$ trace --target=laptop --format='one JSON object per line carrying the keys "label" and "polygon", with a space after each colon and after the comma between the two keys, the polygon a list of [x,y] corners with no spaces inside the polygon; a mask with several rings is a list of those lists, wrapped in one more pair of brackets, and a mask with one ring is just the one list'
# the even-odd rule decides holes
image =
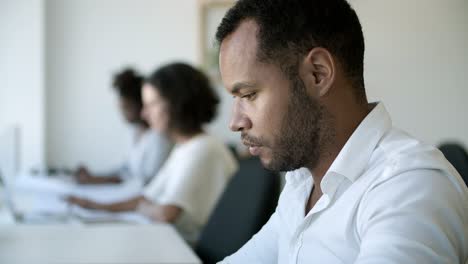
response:
{"label": "laptop", "polygon": [[17,174],[18,160],[18,152],[17,148],[18,144],[18,129],[14,127],[9,127],[0,131],[0,176],[1,186],[2,192],[1,203],[13,218],[16,221],[21,220],[21,214],[15,210],[12,193],[13,186],[15,178]]}
{"label": "laptop", "polygon": [[1,202],[2,200],[1,204],[0,211],[6,210],[2,213],[6,213],[9,218],[13,219],[14,222],[21,222],[23,219],[23,214],[18,211],[14,205],[12,192],[11,190],[12,188],[8,181],[5,181],[5,174],[0,171],[0,178],[2,185],[0,188],[2,189]]}

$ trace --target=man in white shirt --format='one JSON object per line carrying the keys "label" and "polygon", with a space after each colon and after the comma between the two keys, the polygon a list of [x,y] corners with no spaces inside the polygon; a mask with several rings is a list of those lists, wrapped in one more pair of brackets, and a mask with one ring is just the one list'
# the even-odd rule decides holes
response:
{"label": "man in white shirt", "polygon": [[382,103],[369,104],[366,97],[363,74],[364,40],[360,23],[355,12],[345,0],[240,0],[226,15],[218,29],[216,38],[220,44],[220,70],[225,87],[234,96],[233,115],[230,125],[232,130],[239,131],[251,154],[259,156],[264,166],[272,170],[287,171],[286,183],[275,212],[265,226],[245,246],[222,262],[229,263],[462,263],[468,262],[468,191],[459,175],[438,150],[421,142],[394,128],[388,113]]}

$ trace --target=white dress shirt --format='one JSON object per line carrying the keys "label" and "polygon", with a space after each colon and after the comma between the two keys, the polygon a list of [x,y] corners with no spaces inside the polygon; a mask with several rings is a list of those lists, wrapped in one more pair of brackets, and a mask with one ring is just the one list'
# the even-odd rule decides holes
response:
{"label": "white dress shirt", "polygon": [[280,197],[276,211],[265,226],[245,245],[236,253],[225,259],[222,263],[360,263],[377,263],[382,264],[395,263],[465,263],[468,259],[468,190],[460,176],[444,157],[442,153],[433,147],[424,144],[393,127],[389,116],[382,103],[379,103],[361,123],[349,139],[325,175],[320,185],[324,193],[306,216],[305,209],[314,182],[309,170],[303,168],[287,173],[285,186]]}
{"label": "white dress shirt", "polygon": [[175,223],[175,227],[187,241],[193,244],[197,241],[199,233],[208,220],[211,213],[229,181],[238,167],[237,162],[224,143],[212,136],[204,134],[197,136],[185,143],[176,145],[170,155],[167,161],[163,166],[158,174],[143,191],[145,198],[157,204],[179,206],[183,211]]}
{"label": "white dress shirt", "polygon": [[141,135],[138,135],[139,131],[135,131],[134,140],[134,144],[127,157],[124,163],[116,173],[123,179],[137,179],[144,183],[148,182],[155,176],[166,160],[172,148],[172,144],[166,136],[147,128]]}

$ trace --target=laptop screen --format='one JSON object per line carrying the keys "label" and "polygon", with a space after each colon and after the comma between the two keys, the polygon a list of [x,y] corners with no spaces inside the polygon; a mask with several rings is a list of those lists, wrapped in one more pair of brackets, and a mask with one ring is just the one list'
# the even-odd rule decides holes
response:
{"label": "laptop screen", "polygon": [[0,163],[1,179],[4,184],[8,184],[13,181],[17,173],[18,165],[18,129],[14,127],[8,127],[6,128],[0,129]]}

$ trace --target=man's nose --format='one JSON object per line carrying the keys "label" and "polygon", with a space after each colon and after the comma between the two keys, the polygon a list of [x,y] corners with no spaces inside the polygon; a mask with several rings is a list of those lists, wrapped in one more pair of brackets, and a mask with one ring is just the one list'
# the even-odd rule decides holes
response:
{"label": "man's nose", "polygon": [[232,115],[229,126],[230,129],[235,132],[244,130],[249,129],[253,126],[252,125],[251,121],[246,114],[242,112],[236,102],[234,104],[232,112]]}

